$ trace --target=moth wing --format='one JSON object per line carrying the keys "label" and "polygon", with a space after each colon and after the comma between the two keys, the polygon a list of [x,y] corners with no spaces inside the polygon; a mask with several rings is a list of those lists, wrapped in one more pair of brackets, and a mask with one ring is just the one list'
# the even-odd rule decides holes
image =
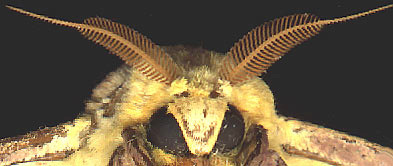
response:
{"label": "moth wing", "polygon": [[51,161],[59,161],[65,158],[69,155],[75,152],[83,143],[83,141],[90,126],[90,119],[86,118],[80,118],[71,123],[70,123],[53,127],[48,127],[31,132],[27,134],[21,136],[2,139],[0,141],[0,165],[9,165],[13,164],[30,165],[42,165],[39,163],[54,163]]}
{"label": "moth wing", "polygon": [[269,134],[269,139],[270,147],[278,152],[288,165],[354,165],[358,166],[381,165],[393,165],[393,150],[354,136],[350,136],[342,132],[336,131],[309,123],[293,119],[285,119],[280,122],[280,128],[274,133]]}

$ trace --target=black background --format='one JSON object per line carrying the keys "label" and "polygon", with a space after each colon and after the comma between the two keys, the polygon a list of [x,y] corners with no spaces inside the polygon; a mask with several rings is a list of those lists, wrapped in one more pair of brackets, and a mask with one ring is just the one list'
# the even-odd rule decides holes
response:
{"label": "black background", "polygon": [[[277,0],[273,2],[259,1],[225,2],[215,4],[198,1],[177,3],[165,3],[155,4],[151,1],[133,3],[122,1],[108,1],[104,3],[90,0],[78,1],[69,0],[65,1],[42,0],[29,1],[15,0],[1,2],[0,11],[0,39],[1,45],[0,68],[1,79],[0,84],[1,100],[0,137],[15,136],[45,126],[52,126],[69,121],[77,117],[84,109],[84,101],[89,98],[92,89],[111,71],[117,68],[122,62],[103,48],[85,39],[75,30],[45,23],[8,10],[3,6],[7,4],[41,14],[60,19],[79,22],[88,17],[99,16],[128,25],[147,36],[159,45],[168,45],[181,44],[201,46],[214,51],[225,52],[240,38],[251,29],[271,19],[296,13],[312,13],[327,19],[360,12],[392,3],[392,1],[340,1],[336,0],[322,1],[302,1],[290,2]],[[269,69],[263,78],[270,86],[275,96],[278,112],[283,115],[293,117],[349,133],[389,147],[393,147],[391,108],[393,90],[391,76],[393,67],[391,62],[393,29],[393,8],[377,14],[340,24],[328,26],[318,35],[292,50]]]}

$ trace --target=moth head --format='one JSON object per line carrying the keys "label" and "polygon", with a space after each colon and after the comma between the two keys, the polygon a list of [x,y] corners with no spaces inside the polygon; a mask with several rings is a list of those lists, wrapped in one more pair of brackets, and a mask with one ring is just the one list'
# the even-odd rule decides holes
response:
{"label": "moth head", "polygon": [[[268,57],[259,53],[264,48],[246,48],[244,43],[259,42],[266,39],[257,39],[257,41],[250,41],[250,34],[269,28],[270,24],[258,28],[234,45],[226,55],[198,48],[174,47],[167,47],[161,48],[142,35],[127,27],[101,18],[91,18],[84,21],[88,25],[114,31],[109,34],[81,29],[82,33],[88,38],[99,43],[117,55],[132,67],[130,76],[118,91],[124,90],[119,95],[115,109],[115,116],[119,124],[125,128],[139,124],[146,125],[145,135],[143,136],[151,146],[155,159],[166,158],[164,154],[179,156],[190,156],[201,157],[211,155],[224,157],[228,161],[230,156],[238,155],[244,141],[244,137],[251,125],[256,124],[270,125],[269,121],[275,114],[273,95],[266,84],[258,76],[280,57]],[[264,63],[259,62],[260,58],[265,58]],[[127,39],[126,43],[123,39],[116,40],[121,37]],[[251,60],[246,58],[254,57]],[[258,67],[258,71],[253,70]]]}
{"label": "moth head", "polygon": [[[232,144],[238,145],[242,139],[244,134],[244,123],[240,114],[234,127],[222,126],[226,113],[229,109],[228,104],[228,98],[221,94],[223,89],[220,83],[216,72],[211,71],[207,66],[199,66],[201,67],[196,67],[186,73],[182,78],[175,81],[171,84],[170,93],[173,99],[167,106],[167,112],[178,123],[174,124],[179,126],[178,135],[182,135],[190,153],[194,155],[201,156],[210,154],[216,144],[220,131],[225,130],[235,129],[238,133],[231,133],[233,138]],[[170,136],[171,133],[165,133],[169,134],[162,137],[157,137],[157,139],[166,138],[165,136]],[[225,123],[229,123],[226,120]]]}
{"label": "moth head", "polygon": [[[225,55],[197,48],[190,48],[178,47],[177,51],[169,50],[174,57],[188,56],[193,57],[197,61],[206,61],[200,66],[194,66],[193,64],[183,63],[189,65],[178,65],[185,70],[183,75],[168,85],[168,98],[172,99],[166,104],[158,108],[156,112],[152,114],[149,122],[147,134],[147,140],[154,146],[171,154],[183,156],[189,155],[199,157],[207,156],[213,154],[227,154],[232,153],[231,155],[238,153],[247,131],[250,125],[263,118],[265,114],[269,115],[274,114],[274,110],[273,97],[269,89],[264,82],[257,78],[247,81],[242,84],[233,85],[229,81],[221,79],[218,74],[222,59]],[[185,59],[178,59],[179,63]]]}
{"label": "moth head", "polygon": [[132,67],[130,76],[121,87],[125,92],[120,95],[116,108],[116,118],[124,128],[141,124],[146,125],[145,134],[140,136],[146,139],[151,148],[154,159],[160,160],[160,163],[168,164],[167,158],[172,158],[176,156],[193,156],[197,158],[208,156],[221,157],[223,161],[235,160],[236,156],[245,156],[241,150],[244,145],[244,137],[253,123],[265,126],[270,129],[274,129],[272,119],[276,119],[273,96],[268,86],[258,77],[285,53],[295,46],[318,32],[322,25],[317,24],[318,18],[308,14],[299,14],[285,17],[266,23],[248,33],[225,54],[221,54],[196,48],[176,47],[161,48],[139,33],[125,26],[100,18],[92,18],[84,20],[86,25],[101,28],[111,32],[105,33],[82,27],[77,28],[88,38],[102,45],[121,58]]}

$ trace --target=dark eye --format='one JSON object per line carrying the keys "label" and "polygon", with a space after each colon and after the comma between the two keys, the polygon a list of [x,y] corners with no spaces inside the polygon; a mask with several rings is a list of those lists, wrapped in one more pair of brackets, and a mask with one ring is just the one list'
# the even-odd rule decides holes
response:
{"label": "dark eye", "polygon": [[152,143],[152,145],[161,149],[168,153],[183,156],[189,154],[188,148],[183,136],[180,128],[176,120],[172,114],[167,114],[167,107],[163,107],[154,114],[152,116],[149,123],[147,133],[147,140]]}
{"label": "dark eye", "polygon": [[240,113],[236,108],[235,106],[229,105],[229,109],[225,114],[224,120],[223,120],[219,135],[214,148],[212,152],[217,151],[223,153],[229,152],[231,150],[237,147],[241,142],[244,136],[245,129],[244,120]]}

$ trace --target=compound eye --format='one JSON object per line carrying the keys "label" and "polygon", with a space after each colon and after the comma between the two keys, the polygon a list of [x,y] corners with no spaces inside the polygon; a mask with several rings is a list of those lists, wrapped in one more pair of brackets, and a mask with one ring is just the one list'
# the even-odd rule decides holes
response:
{"label": "compound eye", "polygon": [[168,153],[169,153],[181,156],[189,155],[189,151],[181,130],[176,120],[172,114],[167,113],[167,107],[162,107],[155,113],[154,113],[150,119],[150,122],[147,128],[147,140],[152,143],[152,145],[161,149]]}
{"label": "compound eye", "polygon": [[225,114],[224,120],[223,120],[219,135],[214,148],[213,151],[217,151],[223,153],[229,152],[230,151],[238,146],[241,142],[244,136],[245,129],[244,120],[239,111],[233,106],[228,104],[229,108]]}

